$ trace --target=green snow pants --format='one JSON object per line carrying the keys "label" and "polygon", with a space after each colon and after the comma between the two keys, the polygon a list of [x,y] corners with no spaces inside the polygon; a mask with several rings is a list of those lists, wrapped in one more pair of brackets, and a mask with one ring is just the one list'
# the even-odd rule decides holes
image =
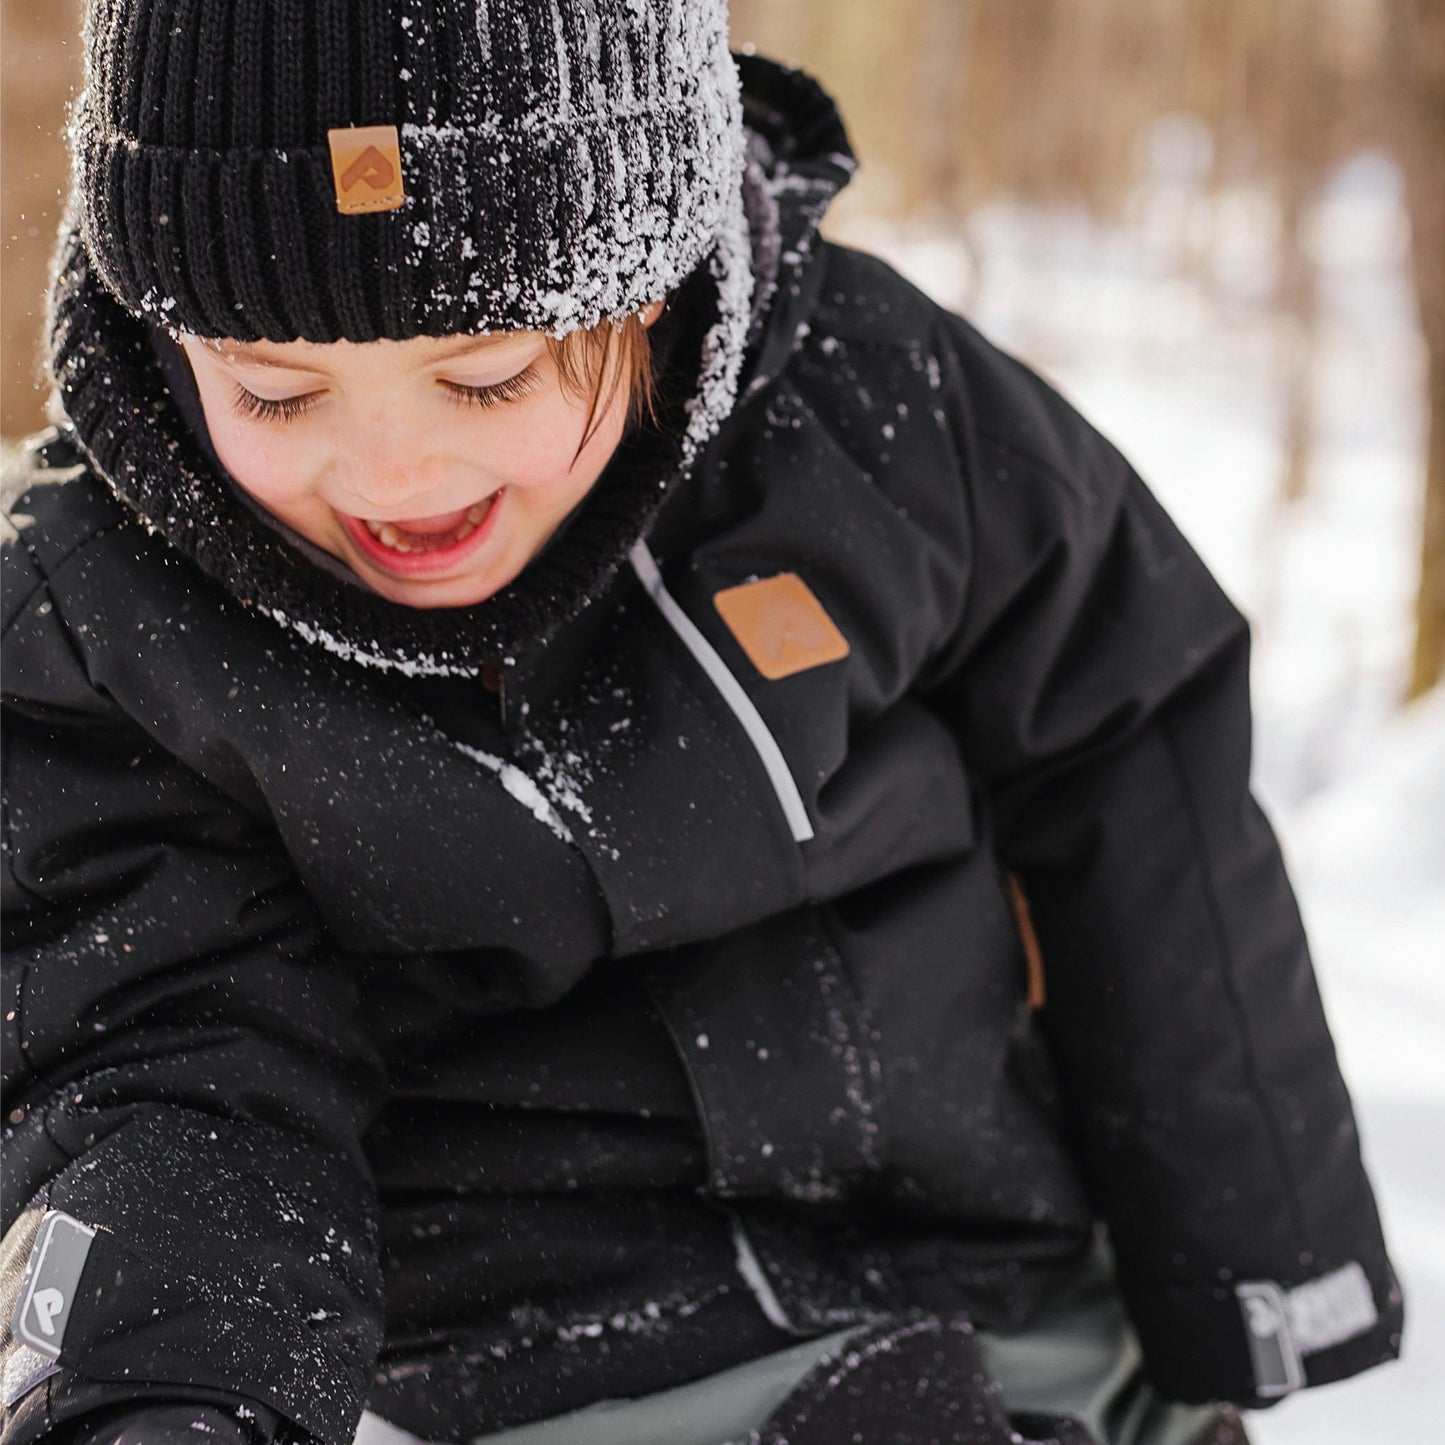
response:
{"label": "green snow pants", "polygon": [[[1194,1445],[1218,1418],[1214,1408],[1181,1405],[1161,1399],[1143,1377],[1140,1349],[1122,1310],[1105,1253],[1099,1250],[1070,1284],[1024,1329],[1010,1333],[980,1331],[977,1337],[984,1359],[1010,1410],[1070,1415],[1084,1424],[1102,1445]],[[475,1438],[469,1445],[740,1445],[775,1410],[818,1360],[844,1343],[853,1330],[815,1339],[678,1388],[631,1400],[609,1401],[547,1420]],[[417,1445],[415,1438],[371,1416],[365,1417],[355,1445]]]}

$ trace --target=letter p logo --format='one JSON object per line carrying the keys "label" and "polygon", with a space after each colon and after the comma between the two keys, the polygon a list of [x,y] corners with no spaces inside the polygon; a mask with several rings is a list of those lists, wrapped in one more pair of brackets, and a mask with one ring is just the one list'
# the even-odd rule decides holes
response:
{"label": "letter p logo", "polygon": [[65,1308],[65,1298],[61,1291],[53,1287],[37,1291],[32,1298],[31,1307],[31,1321],[38,1326],[41,1332],[48,1337],[54,1337],[58,1331],[56,1321]]}
{"label": "letter p logo", "polygon": [[63,1212],[53,1210],[45,1215],[33,1246],[11,1326],[13,1335],[26,1345],[54,1362],[59,1358],[83,1271],[96,1231]]}
{"label": "letter p logo", "polygon": [[327,132],[337,207],[342,214],[360,214],[396,209],[402,206],[406,198],[402,174],[398,130],[394,125],[332,129]]}

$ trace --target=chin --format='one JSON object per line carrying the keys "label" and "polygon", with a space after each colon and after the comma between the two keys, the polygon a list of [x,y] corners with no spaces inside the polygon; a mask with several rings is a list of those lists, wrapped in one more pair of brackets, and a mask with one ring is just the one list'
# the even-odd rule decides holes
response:
{"label": "chin", "polygon": [[419,581],[382,576],[369,569],[358,569],[357,574],[376,593],[391,602],[419,610],[430,610],[468,607],[484,602],[501,590],[513,579],[513,575],[494,574],[484,577],[464,577]]}

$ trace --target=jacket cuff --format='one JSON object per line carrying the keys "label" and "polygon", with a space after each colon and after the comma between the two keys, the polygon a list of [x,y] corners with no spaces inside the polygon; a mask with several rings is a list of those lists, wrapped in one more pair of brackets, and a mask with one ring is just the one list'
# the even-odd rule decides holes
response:
{"label": "jacket cuff", "polygon": [[[317,1440],[350,1440],[365,1387],[354,1362],[331,1349],[257,1279],[251,1292],[210,1288],[170,1261],[136,1249],[103,1225],[85,1226],[60,1211],[50,1211],[38,1229],[18,1296],[5,1301],[11,1326],[0,1338],[6,1380],[46,1354],[60,1370],[39,1377],[34,1388],[15,1402],[4,1432],[3,1445],[27,1438],[24,1422],[40,1397],[49,1426],[99,1408],[148,1399],[171,1401],[186,1397],[246,1405],[253,1411],[285,1413]],[[42,1248],[65,1234],[80,1238],[83,1244]],[[284,1362],[290,1388],[278,1389],[278,1362]],[[35,1323],[51,1326],[51,1341],[45,1340]],[[65,1303],[52,1306],[45,1296]]]}
{"label": "jacket cuff", "polygon": [[38,1391],[20,1403],[4,1434],[5,1445],[30,1445],[43,1439],[45,1445],[203,1445],[284,1445],[279,1432],[282,1423],[273,1412],[240,1405],[221,1405],[209,1399],[185,1402],[170,1398],[116,1407],[113,1402],[92,1408],[86,1397],[98,1395],[95,1387],[81,1384],[78,1398],[69,1390],[70,1376],[57,1380],[54,1392]]}
{"label": "jacket cuff", "polygon": [[1239,1280],[1194,1289],[1128,1290],[1129,1305],[1144,1351],[1146,1371],[1161,1395],[1188,1403],[1227,1401],[1254,1408],[1268,1407],[1294,1391],[1343,1379],[1393,1359],[1399,1355],[1403,1318],[1402,1294],[1387,1261],[1379,1258],[1366,1265],[1354,1260],[1293,1281]]}

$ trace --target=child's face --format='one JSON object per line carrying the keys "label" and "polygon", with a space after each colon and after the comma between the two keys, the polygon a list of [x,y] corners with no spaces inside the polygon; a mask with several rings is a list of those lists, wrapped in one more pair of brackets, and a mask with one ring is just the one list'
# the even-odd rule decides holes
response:
{"label": "child's face", "polygon": [[565,388],[542,333],[508,332],[491,335],[356,343],[242,343],[182,337],[217,455],[240,486],[295,531],[345,562],[367,584],[391,601],[422,608],[472,605],[489,597],[518,575],[597,480],[622,436],[628,401],[620,386],[579,453],[590,401]]}

